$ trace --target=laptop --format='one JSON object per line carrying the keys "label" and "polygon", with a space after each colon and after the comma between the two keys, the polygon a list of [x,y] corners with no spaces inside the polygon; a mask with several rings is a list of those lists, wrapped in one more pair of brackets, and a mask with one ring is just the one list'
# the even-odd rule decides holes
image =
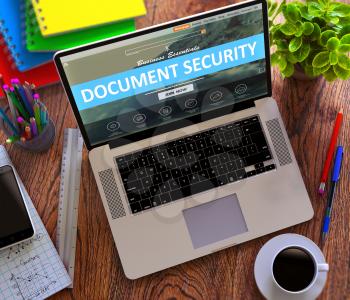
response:
{"label": "laptop", "polygon": [[228,6],[102,41],[59,52],[55,56],[55,62],[88,151],[91,165],[125,274],[131,280],[180,264],[311,219],[313,210],[276,103],[272,98],[267,10],[266,1],[257,0]]}

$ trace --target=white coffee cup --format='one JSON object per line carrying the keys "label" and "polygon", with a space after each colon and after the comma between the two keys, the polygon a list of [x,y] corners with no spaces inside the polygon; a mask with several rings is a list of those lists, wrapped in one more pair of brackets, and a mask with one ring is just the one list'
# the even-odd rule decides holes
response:
{"label": "white coffee cup", "polygon": [[[255,280],[260,291],[265,298],[271,300],[305,300],[316,299],[320,294],[325,286],[329,267],[320,248],[311,240],[303,236],[296,234],[283,234],[270,239],[260,250],[255,261],[254,272]],[[298,271],[303,269],[296,268],[294,272],[287,274],[281,273],[276,273],[276,268],[274,271],[274,265],[277,259],[281,259],[280,255],[285,254],[287,249],[294,249],[302,251],[301,258],[305,260],[312,268],[308,268],[308,272],[305,281],[301,281],[304,285],[298,285],[300,282],[298,276],[290,277],[295,279],[295,285],[290,288],[288,275],[292,275],[299,274]],[[285,267],[288,268],[293,261],[293,260],[287,260],[287,264],[282,264],[278,267],[283,271]],[[278,274],[283,274],[279,278]],[[299,265],[305,266],[299,262]]]}
{"label": "white coffee cup", "polygon": [[[317,282],[318,276],[319,276],[321,272],[328,272],[329,270],[329,265],[326,263],[318,263],[315,257],[312,252],[308,250],[308,248],[299,245],[297,246],[292,246],[286,247],[280,250],[280,252],[276,253],[272,261],[271,268],[270,270],[273,281],[277,288],[281,289],[284,293],[293,294],[291,295],[296,295],[304,293],[313,288],[313,285]],[[313,264],[313,277],[309,284],[306,287],[296,291],[292,291],[280,285],[276,279],[274,274],[273,267],[276,261],[276,259],[279,255],[287,250],[291,250],[289,249],[293,249],[301,251],[307,255],[308,255]],[[293,281],[293,278],[289,279]],[[302,276],[302,274],[299,275]]]}

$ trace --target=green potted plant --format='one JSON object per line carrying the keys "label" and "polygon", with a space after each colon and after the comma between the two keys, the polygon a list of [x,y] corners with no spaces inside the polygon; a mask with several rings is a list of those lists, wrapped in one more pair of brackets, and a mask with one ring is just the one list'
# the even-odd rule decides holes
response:
{"label": "green potted plant", "polygon": [[284,0],[280,3],[268,0],[269,12],[270,39],[271,47],[274,52],[271,56],[271,64],[277,66],[284,77],[289,77],[296,73],[298,69],[305,73],[306,77],[313,78],[322,75],[328,81],[333,81],[339,78],[345,80],[350,79],[350,60],[349,56],[350,48],[350,5],[344,3],[327,0],[319,0],[293,1],[288,3]]}

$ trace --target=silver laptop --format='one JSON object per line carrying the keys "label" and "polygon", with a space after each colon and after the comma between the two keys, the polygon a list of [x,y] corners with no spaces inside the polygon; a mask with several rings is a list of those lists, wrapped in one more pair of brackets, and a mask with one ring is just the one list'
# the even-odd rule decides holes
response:
{"label": "silver laptop", "polygon": [[265,1],[259,0],[229,6],[109,39],[57,53],[55,61],[89,153],[90,162],[125,273],[128,278],[135,279],[308,220],[313,217],[313,210],[275,100],[271,98],[271,81],[269,52],[267,10]]}

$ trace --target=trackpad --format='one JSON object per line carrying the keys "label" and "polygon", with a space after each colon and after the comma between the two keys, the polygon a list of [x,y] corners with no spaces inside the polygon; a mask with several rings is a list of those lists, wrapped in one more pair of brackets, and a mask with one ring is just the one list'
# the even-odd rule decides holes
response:
{"label": "trackpad", "polygon": [[248,231],[246,223],[236,194],[234,194],[222,198],[187,209],[183,210],[183,214],[189,231],[193,246],[195,249],[201,247],[217,242]]}

